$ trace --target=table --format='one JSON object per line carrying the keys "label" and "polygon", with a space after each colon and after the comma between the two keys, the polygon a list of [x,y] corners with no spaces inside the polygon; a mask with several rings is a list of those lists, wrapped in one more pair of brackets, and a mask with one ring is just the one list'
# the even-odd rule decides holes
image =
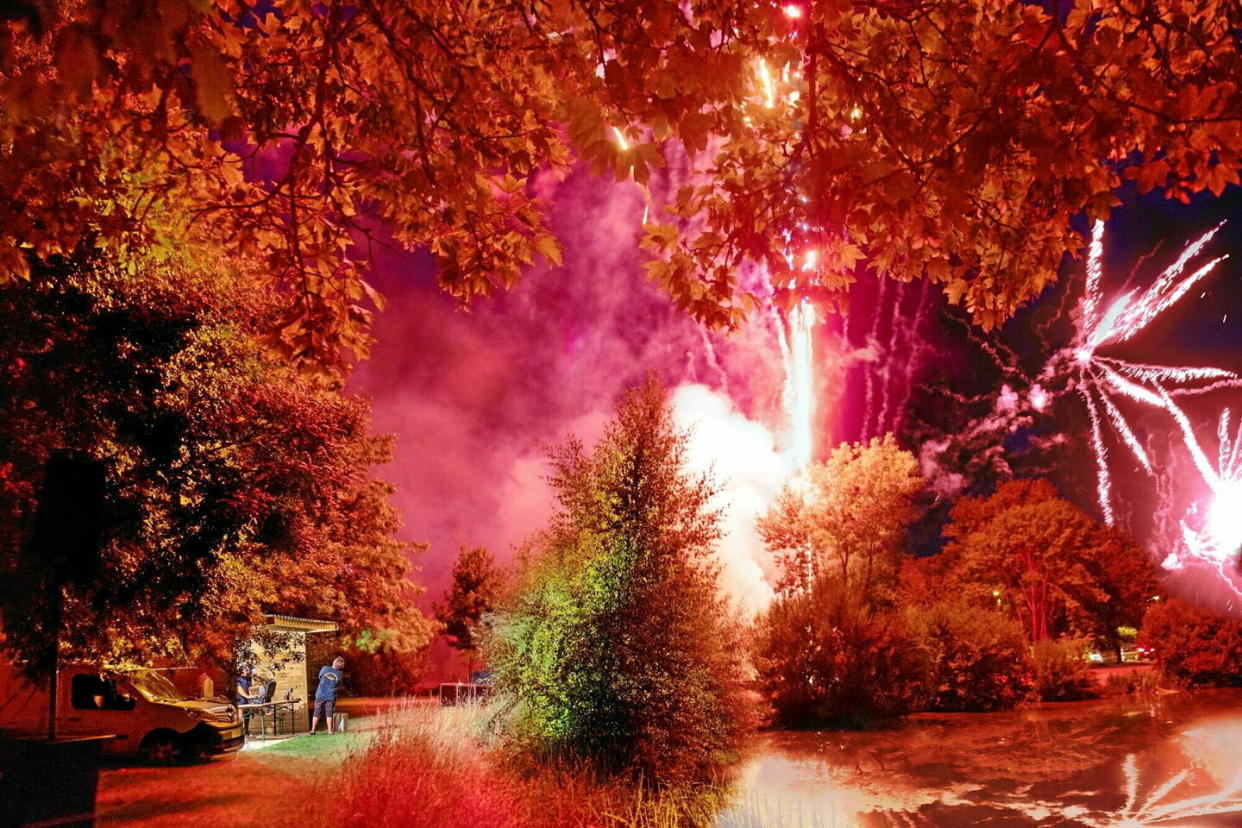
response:
{"label": "table", "polygon": [[260,731],[259,738],[264,740],[268,738],[266,723],[269,715],[272,719],[272,738],[281,735],[278,731],[280,722],[278,714],[282,709],[288,713],[289,731],[290,735],[296,731],[296,706],[301,703],[301,699],[296,698],[268,702],[238,705],[238,710],[242,712],[244,729],[248,738],[250,734],[248,722],[254,713],[258,713],[260,720]]}

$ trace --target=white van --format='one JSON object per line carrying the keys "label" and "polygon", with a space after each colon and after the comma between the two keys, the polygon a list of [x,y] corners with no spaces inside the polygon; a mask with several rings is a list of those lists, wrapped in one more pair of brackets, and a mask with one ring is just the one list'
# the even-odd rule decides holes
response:
{"label": "white van", "polygon": [[[235,706],[224,702],[185,698],[161,672],[148,669],[107,669],[92,665],[74,665],[61,668],[58,680],[57,737],[112,735],[102,749],[107,753],[139,756],[154,763],[239,750],[244,742],[241,718]],[[0,665],[0,733],[37,738],[47,734],[48,712],[48,685],[28,682],[13,665]]]}

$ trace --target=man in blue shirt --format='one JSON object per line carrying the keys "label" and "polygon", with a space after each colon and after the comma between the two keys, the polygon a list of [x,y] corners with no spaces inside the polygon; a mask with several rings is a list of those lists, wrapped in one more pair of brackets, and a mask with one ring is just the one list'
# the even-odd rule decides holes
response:
{"label": "man in blue shirt", "polygon": [[342,657],[338,656],[331,665],[326,665],[320,669],[313,711],[311,730],[312,734],[316,732],[318,723],[321,717],[326,719],[327,731],[330,735],[333,731],[333,719],[338,688],[342,680],[345,661]]}

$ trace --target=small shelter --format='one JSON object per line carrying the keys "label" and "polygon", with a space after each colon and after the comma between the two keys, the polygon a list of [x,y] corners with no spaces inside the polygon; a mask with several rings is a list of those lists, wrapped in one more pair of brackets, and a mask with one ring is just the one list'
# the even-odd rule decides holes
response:
{"label": "small shelter", "polygon": [[251,640],[249,648],[254,657],[252,665],[259,681],[275,682],[273,700],[297,699],[301,701],[295,708],[294,722],[298,723],[297,730],[309,723],[309,700],[315,691],[319,669],[330,661],[335,653],[337,625],[333,621],[272,614],[266,616],[266,622]]}

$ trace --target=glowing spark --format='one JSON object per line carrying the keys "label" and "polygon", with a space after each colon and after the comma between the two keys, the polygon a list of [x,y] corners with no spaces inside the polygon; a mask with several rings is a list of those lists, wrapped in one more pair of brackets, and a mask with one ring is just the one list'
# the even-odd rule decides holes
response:
{"label": "glowing spark", "polygon": [[1085,385],[1081,390],[1081,394],[1086,404],[1091,427],[1091,443],[1097,462],[1097,494],[1105,522],[1111,525],[1114,519],[1110,499],[1111,483],[1107,462],[1107,452],[1103,439],[1099,412]]}
{"label": "glowing spark", "polygon": [[859,105],[854,105],[849,112],[849,119],[853,121],[857,121],[861,119],[863,112]]}
{"label": "glowing spark", "polygon": [[773,79],[768,66],[764,59],[759,59],[758,64],[758,70],[761,84],[763,91],[765,106],[768,108],[773,108],[775,104],[775,88]]}
{"label": "glowing spark", "polygon": [[1038,384],[1033,384],[1030,389],[1028,397],[1031,406],[1037,411],[1043,412],[1049,403],[1049,395],[1047,391]]}
{"label": "glowing spark", "polygon": [[1153,474],[1152,465],[1145,451],[1130,427],[1128,423],[1109,397],[1101,394],[1100,399],[1106,412],[1122,438],[1148,473]]}
{"label": "glowing spark", "polygon": [[1207,518],[1207,529],[1215,543],[1217,549],[1228,554],[1232,557],[1242,545],[1242,480],[1230,480],[1222,482],[1212,501]]}
{"label": "glowing spark", "polygon": [[1211,490],[1212,498],[1206,517],[1198,529],[1190,525],[1198,509],[1193,505],[1181,523],[1182,545],[1171,553],[1162,565],[1167,569],[1181,569],[1188,563],[1194,561],[1213,569],[1221,580],[1241,599],[1242,593],[1231,574],[1234,562],[1242,545],[1242,426],[1231,436],[1230,410],[1226,409],[1222,412],[1217,430],[1218,444],[1216,469],[1212,469],[1183,412],[1175,409],[1193,459]]}
{"label": "glowing spark", "polygon": [[783,7],[783,10],[785,16],[791,19],[800,19],[803,15],[803,11],[802,7],[795,4],[788,4]]}

